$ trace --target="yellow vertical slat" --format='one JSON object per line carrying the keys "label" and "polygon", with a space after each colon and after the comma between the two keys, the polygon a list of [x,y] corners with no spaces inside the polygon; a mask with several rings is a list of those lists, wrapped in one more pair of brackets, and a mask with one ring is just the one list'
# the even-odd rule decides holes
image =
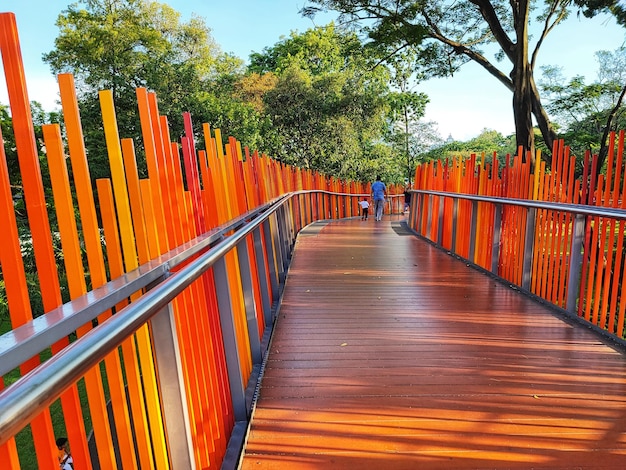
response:
{"label": "yellow vertical slat", "polygon": [[[122,246],[125,267],[127,272],[138,267],[138,262],[128,193],[116,120],[112,94],[109,89],[99,92],[105,134],[112,178],[114,196]],[[152,440],[152,447],[156,468],[169,468],[164,431],[152,352],[152,348],[147,325],[143,325],[136,333],[137,349],[142,372],[141,376],[143,383]]]}

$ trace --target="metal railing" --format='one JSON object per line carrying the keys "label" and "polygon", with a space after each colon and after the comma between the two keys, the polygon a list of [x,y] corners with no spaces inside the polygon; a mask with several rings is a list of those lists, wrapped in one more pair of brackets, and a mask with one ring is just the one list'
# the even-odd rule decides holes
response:
{"label": "metal railing", "polygon": [[[99,315],[140,292],[140,296],[86,334],[0,392],[0,445],[6,442],[123,342],[144,325],[149,325],[157,372],[157,378],[171,469],[195,469],[193,424],[189,415],[187,389],[184,385],[180,349],[172,301],[210,269],[216,293],[234,422],[222,468],[234,468],[244,439],[254,392],[276,313],[277,303],[270,305],[270,298],[279,299],[298,230],[312,222],[341,212],[348,217],[357,215],[354,211],[356,195],[310,190],[287,194],[188,243],[0,337],[0,368],[3,375],[70,334],[85,323],[96,321]],[[238,294],[227,272],[226,257],[235,251],[237,255],[248,334],[248,344],[238,342],[231,299]],[[254,370],[246,384],[242,379],[241,348],[250,348]],[[266,327],[263,335],[258,328],[259,316]],[[255,309],[258,304],[262,305],[262,312]]]}
{"label": "metal railing", "polygon": [[413,231],[439,246],[577,318],[581,318],[624,346],[624,304],[622,295],[624,266],[622,250],[626,217],[626,210],[577,204],[558,203],[413,189],[408,224]]}

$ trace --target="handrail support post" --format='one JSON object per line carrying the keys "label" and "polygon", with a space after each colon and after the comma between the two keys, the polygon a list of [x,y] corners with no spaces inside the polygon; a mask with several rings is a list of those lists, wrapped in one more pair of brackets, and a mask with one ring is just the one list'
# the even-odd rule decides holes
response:
{"label": "handrail support post", "polygon": [[573,225],[571,246],[570,251],[570,259],[568,276],[566,305],[565,307],[568,312],[575,315],[577,311],[577,302],[581,273],[581,267],[583,258],[582,251],[585,227],[585,221],[586,217],[581,214],[576,214]]}
{"label": "handrail support post", "polygon": [[215,262],[213,268],[218,306],[228,376],[235,421],[247,421],[248,417],[246,408],[245,391],[236,334],[235,320],[231,303],[231,295],[228,280],[228,276],[225,259],[222,257]]}
{"label": "handrail support post", "polygon": [[502,220],[503,204],[495,204],[494,223],[492,244],[491,263],[491,273],[498,275],[499,259],[500,248],[501,240],[502,224]]}
{"label": "handrail support post", "polygon": [[536,221],[536,209],[531,207],[527,209],[526,228],[524,242],[524,252],[522,278],[522,288],[529,292],[531,288],[532,272],[535,233]]}
{"label": "handrail support post", "polygon": [[185,391],[184,376],[172,304],[168,303],[153,316],[149,322],[156,366],[163,416],[169,452],[172,468],[191,469],[196,469],[191,430],[191,424]]}

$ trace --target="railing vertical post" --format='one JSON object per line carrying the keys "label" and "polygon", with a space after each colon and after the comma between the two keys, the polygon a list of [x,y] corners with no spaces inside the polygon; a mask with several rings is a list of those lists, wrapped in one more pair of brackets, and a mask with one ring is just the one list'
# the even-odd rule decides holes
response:
{"label": "railing vertical post", "polygon": [[286,246],[286,258],[289,264],[290,258],[291,260],[291,255],[299,229],[296,227],[303,227],[301,226],[296,226],[294,219],[294,215],[291,213],[286,213],[285,224],[288,236]]}
{"label": "railing vertical post", "polygon": [[235,324],[231,301],[231,297],[227,274],[227,271],[225,259],[223,257],[216,261],[213,267],[219,313],[223,339],[224,349],[228,375],[235,421],[247,421],[248,417],[246,408],[245,391],[237,341]]}
{"label": "railing vertical post", "polygon": [[257,319],[256,305],[254,295],[254,288],[251,270],[250,256],[248,246],[248,239],[244,237],[237,245],[240,275],[242,284],[242,294],[243,294],[251,353],[253,364],[260,364],[262,360],[262,355],[259,329]]}
{"label": "railing vertical post", "polygon": [[471,262],[475,264],[475,253],[477,237],[477,221],[478,205],[478,201],[472,200],[472,210],[470,228],[470,240],[468,257]]}
{"label": "railing vertical post", "polygon": [[[325,219],[332,219],[332,212],[331,195],[326,193],[325,195],[324,193],[325,213]],[[325,190],[330,192],[330,189]]]}
{"label": "railing vertical post", "polygon": [[270,218],[272,222],[272,227],[270,231],[270,237],[268,239],[274,249],[274,260],[276,264],[275,269],[277,284],[276,291],[276,295],[278,295],[278,284],[282,283],[283,269],[283,250],[281,244],[278,217],[278,211],[275,211]]}
{"label": "railing vertical post", "polygon": [[502,227],[501,226],[503,208],[503,204],[495,204],[494,211],[494,220],[493,233],[491,259],[491,273],[498,275],[499,259],[500,247]]}
{"label": "railing vertical post", "polygon": [[439,199],[438,225],[437,242],[440,246],[443,246],[443,236],[444,208],[444,196],[440,196]]}
{"label": "railing vertical post", "polygon": [[434,196],[428,195],[426,196],[427,200],[426,204],[428,208],[427,211],[427,224],[425,236],[430,239],[431,238],[432,222],[432,215],[433,205]]}
{"label": "railing vertical post", "polygon": [[301,229],[305,224],[304,225],[303,213],[304,215],[303,206],[303,199],[302,194],[298,194],[294,200],[297,201],[297,206],[292,213],[295,212],[294,217],[295,222],[294,226],[298,227]]}
{"label": "railing vertical post", "polygon": [[306,200],[308,201],[307,209],[308,207],[307,216],[308,214],[307,225],[313,222],[314,220],[314,204],[315,198],[314,193],[309,192],[306,196]]}
{"label": "railing vertical post", "polygon": [[575,316],[577,312],[577,300],[579,293],[579,289],[582,261],[583,257],[582,252],[585,224],[585,217],[581,214],[577,214],[574,221],[571,246],[570,251],[570,260],[568,276],[566,310]]}
{"label": "railing vertical post", "polygon": [[273,217],[269,217],[262,225],[264,233],[267,253],[268,267],[270,275],[270,279],[272,290],[272,295],[274,299],[278,298],[279,292],[279,275],[276,269],[276,266],[280,266],[278,259],[278,254],[277,247],[271,227],[271,221]]}
{"label": "railing vertical post", "polygon": [[288,269],[291,253],[291,248],[293,245],[295,226],[295,216],[292,209],[291,211],[285,206],[283,206],[282,216],[280,220],[283,231],[283,249],[284,271]]}
{"label": "railing vertical post", "polygon": [[289,262],[289,257],[290,231],[289,229],[291,225],[288,222],[290,214],[285,206],[277,211],[277,220],[282,263],[281,268],[281,282],[284,281],[284,275],[287,269]]}
{"label": "railing vertical post", "polygon": [[281,227],[282,223],[279,217],[281,211],[279,208],[272,216],[272,220],[274,224],[274,228],[271,232],[272,236],[271,240],[274,247],[274,253],[276,258],[276,262],[278,270],[277,274],[279,283],[283,282],[284,269],[285,263],[283,256],[283,245],[281,233]]}
{"label": "railing vertical post", "polygon": [[[339,213],[338,218],[342,218],[345,217],[346,213],[345,209],[345,196],[341,195],[342,196],[338,196],[338,201]],[[342,191],[341,187],[339,190]]]}
{"label": "railing vertical post", "polygon": [[522,283],[521,287],[527,291],[530,291],[531,287],[534,244],[535,235],[536,213],[536,208],[528,208],[527,211],[525,236],[524,241],[524,255],[523,262]]}
{"label": "railing vertical post", "polygon": [[287,205],[283,205],[276,213],[278,226],[278,241],[280,244],[280,251],[282,262],[280,273],[281,275],[281,282],[285,282],[285,277],[287,270],[287,266],[289,266],[289,238],[291,227],[293,227],[293,222],[291,216],[291,212],[287,207]]}
{"label": "railing vertical post", "polygon": [[[287,267],[291,256],[292,249],[297,235],[296,230],[296,224],[294,211],[287,211],[286,216],[284,220],[286,233],[287,234],[286,241],[286,253]],[[300,211],[298,207],[298,216],[300,215]],[[303,226],[300,223],[299,227]]]}
{"label": "railing vertical post", "polygon": [[172,468],[189,469],[196,469],[190,421],[182,369],[182,364],[173,308],[170,303],[156,313],[150,321],[151,334],[161,401],[166,434]]}
{"label": "railing vertical post", "polygon": [[258,271],[257,276],[259,280],[261,296],[261,301],[265,324],[267,327],[273,323],[271,308],[271,304],[269,296],[269,288],[267,278],[267,269],[266,258],[264,254],[261,236],[260,227],[258,227],[252,233],[254,244],[254,250],[257,268]]}
{"label": "railing vertical post", "polygon": [[420,233],[419,231],[421,216],[423,210],[420,210],[423,198],[421,193],[414,193],[411,201],[409,221],[410,226],[418,233]]}
{"label": "railing vertical post", "polygon": [[455,197],[453,201],[452,227],[452,231],[451,236],[452,237],[451,244],[451,252],[456,254],[456,239],[457,223],[458,209],[459,199]]}

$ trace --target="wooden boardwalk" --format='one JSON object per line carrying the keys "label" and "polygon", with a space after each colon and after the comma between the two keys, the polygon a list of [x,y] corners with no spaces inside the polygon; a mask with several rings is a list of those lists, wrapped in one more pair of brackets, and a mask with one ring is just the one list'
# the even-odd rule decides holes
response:
{"label": "wooden boardwalk", "polygon": [[311,226],[299,236],[250,429],[241,468],[248,469],[622,469],[626,468],[626,356],[603,343],[585,327],[566,323],[548,309],[403,231],[397,217],[380,222],[353,220]]}

